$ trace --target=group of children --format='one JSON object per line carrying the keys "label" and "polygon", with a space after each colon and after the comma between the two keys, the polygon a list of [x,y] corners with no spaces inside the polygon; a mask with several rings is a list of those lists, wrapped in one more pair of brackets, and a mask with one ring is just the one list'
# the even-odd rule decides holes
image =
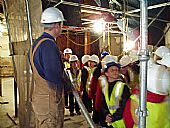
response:
{"label": "group of children", "polygon": [[[110,55],[107,51],[102,52],[100,58],[95,54],[91,55],[84,55],[81,59],[81,63],[77,56],[72,54],[72,50],[67,47],[64,51],[64,58],[65,70],[67,74],[72,74],[69,77],[79,93],[85,106],[89,113],[93,112],[92,117],[94,123],[102,127],[113,128],[129,128],[138,127],[138,123],[139,119],[135,112],[136,112],[139,106],[140,83],[139,80],[140,63],[138,59],[137,51],[131,51],[125,55],[120,58]],[[168,100],[170,92],[170,74],[168,70],[170,67],[170,49],[164,46],[161,46],[152,54],[148,62],[147,89],[147,107],[148,111],[147,122],[147,128],[160,128],[158,127],[169,128],[170,126],[170,122],[169,107]],[[80,109],[77,103],[74,99],[73,93],[69,92],[71,93],[65,95],[65,104],[66,108],[69,108],[70,116],[75,116],[74,108],[78,116],[81,114]]]}

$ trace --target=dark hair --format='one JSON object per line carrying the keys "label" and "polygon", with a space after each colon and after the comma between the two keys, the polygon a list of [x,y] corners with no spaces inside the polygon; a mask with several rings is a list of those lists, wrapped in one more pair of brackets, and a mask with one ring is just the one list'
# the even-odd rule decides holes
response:
{"label": "dark hair", "polygon": [[112,66],[115,66],[119,68],[120,70],[121,66],[119,63],[113,62],[111,62],[105,65],[104,66],[104,72],[107,72],[108,68]]}

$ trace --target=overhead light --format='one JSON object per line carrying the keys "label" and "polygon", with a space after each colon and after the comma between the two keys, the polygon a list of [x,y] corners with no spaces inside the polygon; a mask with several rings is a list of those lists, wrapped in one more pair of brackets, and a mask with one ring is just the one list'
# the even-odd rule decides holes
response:
{"label": "overhead light", "polygon": [[105,26],[104,21],[103,19],[99,19],[99,20],[94,21],[93,25],[93,29],[94,31],[99,33],[104,31]]}

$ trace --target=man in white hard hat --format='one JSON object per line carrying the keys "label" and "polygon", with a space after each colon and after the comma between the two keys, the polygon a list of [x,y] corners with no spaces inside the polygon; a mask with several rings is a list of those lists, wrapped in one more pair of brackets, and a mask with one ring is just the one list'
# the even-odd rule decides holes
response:
{"label": "man in white hard hat", "polygon": [[61,128],[63,127],[64,117],[64,90],[67,85],[71,85],[71,83],[64,71],[64,68],[61,57],[60,52],[56,44],[56,39],[60,34],[61,30],[62,32],[62,27],[64,19],[62,12],[58,9],[53,7],[48,7],[50,8],[45,9],[41,17],[41,23],[44,27],[44,31],[42,35],[37,39],[33,45],[30,50],[30,56],[29,56],[32,69],[33,69],[35,84],[36,85],[32,86],[33,91],[31,93],[32,104],[35,115],[36,121],[37,119],[36,127],[41,128]]}

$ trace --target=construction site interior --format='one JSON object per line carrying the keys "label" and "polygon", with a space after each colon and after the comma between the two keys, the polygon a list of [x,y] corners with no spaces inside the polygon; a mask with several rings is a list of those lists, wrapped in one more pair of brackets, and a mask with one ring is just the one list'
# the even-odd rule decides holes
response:
{"label": "construction site interior", "polygon": [[[43,32],[43,28],[40,22],[41,15],[44,10],[49,7],[54,7],[60,9],[63,13],[64,17],[66,21],[63,26],[61,35],[56,40],[58,48],[62,52],[67,48],[72,49],[73,54],[77,55],[78,59],[81,60],[82,56],[86,54],[91,55],[95,54],[100,56],[103,51],[108,51],[111,55],[116,56],[118,60],[124,55],[125,55],[131,50],[141,51],[141,28],[142,18],[148,21],[147,32],[148,30],[148,42],[146,43],[146,47],[149,52],[155,51],[158,47],[163,46],[170,48],[170,0],[146,0],[148,13],[147,17],[141,17],[141,1],[146,1],[144,0],[0,0],[0,128],[35,128],[35,123],[34,116],[29,117],[30,113],[34,115],[30,110],[32,109],[30,105],[29,92],[32,81],[32,75],[30,72],[30,67],[28,59],[28,54],[30,47],[34,42]],[[65,108],[64,121],[64,128],[86,128],[90,127],[83,114],[74,116],[70,116],[69,110]],[[93,113],[89,113],[91,117]]]}

